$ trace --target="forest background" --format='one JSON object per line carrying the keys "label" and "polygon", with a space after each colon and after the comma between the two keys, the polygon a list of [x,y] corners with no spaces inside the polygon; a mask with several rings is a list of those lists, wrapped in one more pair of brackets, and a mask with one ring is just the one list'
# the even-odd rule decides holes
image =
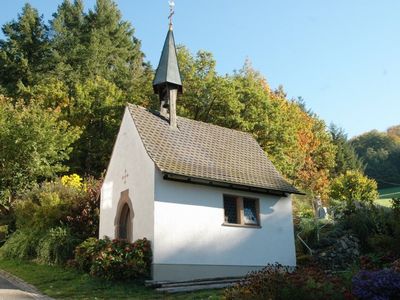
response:
{"label": "forest background", "polygon": [[[94,8],[85,11],[82,0],[62,2],[47,23],[37,10],[29,4],[25,5],[17,18],[3,25],[2,29],[5,38],[0,41],[0,208],[5,215],[19,194],[57,176],[72,173],[100,178],[106,169],[121,120],[123,110],[127,102],[137,104],[153,110],[158,110],[158,100],[152,89],[154,67],[146,61],[132,24],[123,20],[117,5],[112,0],[97,0]],[[320,196],[325,201],[330,198],[332,182],[351,171],[361,177],[365,175],[376,180],[380,188],[400,185],[400,126],[393,126],[385,132],[371,131],[349,140],[345,132],[333,124],[328,125],[307,107],[303,98],[289,99],[282,86],[272,90],[265,76],[253,68],[250,61],[246,60],[241,69],[222,76],[216,72],[216,61],[212,53],[202,50],[194,54],[182,44],[178,49],[178,56],[185,93],[178,99],[177,115],[251,133],[280,172],[291,182],[312,197]]]}

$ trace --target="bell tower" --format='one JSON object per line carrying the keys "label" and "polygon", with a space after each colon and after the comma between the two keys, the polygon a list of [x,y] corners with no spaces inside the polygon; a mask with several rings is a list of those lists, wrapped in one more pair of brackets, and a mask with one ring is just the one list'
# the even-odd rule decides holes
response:
{"label": "bell tower", "polygon": [[160,59],[153,82],[153,88],[155,93],[159,95],[160,103],[160,114],[168,119],[171,129],[177,129],[176,112],[176,105],[177,95],[182,93],[182,84],[177,57],[172,22],[172,17],[174,13],[174,3],[170,1],[169,29],[166,37]]}

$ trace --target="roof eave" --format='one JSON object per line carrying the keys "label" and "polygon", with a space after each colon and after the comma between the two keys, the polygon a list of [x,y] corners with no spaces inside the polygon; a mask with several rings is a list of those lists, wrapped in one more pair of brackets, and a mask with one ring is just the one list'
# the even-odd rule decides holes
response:
{"label": "roof eave", "polygon": [[184,175],[178,174],[162,171],[163,179],[168,180],[196,184],[210,186],[226,188],[237,190],[246,191],[257,193],[274,195],[279,196],[286,196],[289,194],[293,194],[306,195],[296,189],[296,191],[290,191],[274,189],[258,187],[227,182],[219,181],[211,179],[201,178]]}

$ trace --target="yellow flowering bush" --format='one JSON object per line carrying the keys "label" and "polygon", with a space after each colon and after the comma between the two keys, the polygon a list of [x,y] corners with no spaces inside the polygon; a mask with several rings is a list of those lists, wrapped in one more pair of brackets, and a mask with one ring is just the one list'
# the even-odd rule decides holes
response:
{"label": "yellow flowering bush", "polygon": [[73,174],[69,175],[66,175],[61,177],[61,184],[67,187],[71,187],[80,190],[84,189],[83,179],[77,174]]}

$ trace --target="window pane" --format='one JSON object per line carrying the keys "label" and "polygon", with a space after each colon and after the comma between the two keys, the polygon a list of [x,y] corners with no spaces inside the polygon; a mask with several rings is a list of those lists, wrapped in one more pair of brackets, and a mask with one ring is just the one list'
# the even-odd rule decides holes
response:
{"label": "window pane", "polygon": [[228,223],[238,223],[237,212],[237,205],[236,198],[229,196],[224,196],[224,204],[225,222]]}
{"label": "window pane", "polygon": [[258,223],[257,218],[256,201],[257,200],[253,199],[244,198],[243,201],[244,223],[247,224],[257,225]]}

